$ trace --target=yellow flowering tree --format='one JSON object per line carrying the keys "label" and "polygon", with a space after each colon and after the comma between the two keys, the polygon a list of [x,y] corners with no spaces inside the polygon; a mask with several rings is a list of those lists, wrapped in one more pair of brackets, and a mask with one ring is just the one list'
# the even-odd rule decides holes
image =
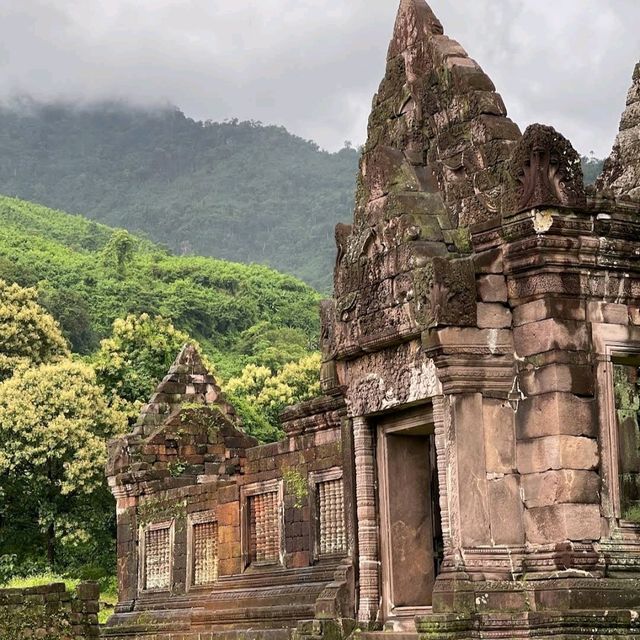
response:
{"label": "yellow flowering tree", "polygon": [[175,328],[171,322],[160,317],[153,317],[147,314],[137,316],[131,315],[124,319],[114,320],[111,337],[102,340],[100,348],[92,360],[99,381],[111,395],[124,400],[127,404],[130,419],[134,419],[142,403],[146,402],[166,373],[185,343],[193,342],[187,334]]}
{"label": "yellow flowering tree", "polygon": [[[73,514],[85,509],[88,501],[104,490],[104,467],[106,460],[106,440],[125,430],[127,423],[125,414],[109,404],[92,368],[88,365],[67,359],[18,371],[10,378],[0,383],[0,485],[6,495],[5,503],[20,512],[17,517],[30,522],[46,542],[48,560],[51,565],[55,560],[59,526],[69,522],[78,521]],[[11,514],[3,513],[4,518],[11,524]]]}
{"label": "yellow flowering tree", "polygon": [[229,399],[238,411],[248,431],[259,439],[271,441],[277,439],[282,435],[279,418],[280,413],[288,406],[317,396],[320,391],[319,377],[321,362],[321,355],[316,353],[285,365],[275,375],[267,368],[254,365],[247,365],[239,377],[230,379],[224,387]]}
{"label": "yellow flowering tree", "polygon": [[37,291],[32,288],[25,288],[0,280],[0,380],[10,377],[16,369],[51,361],[69,355],[68,346],[57,323],[37,302]]}

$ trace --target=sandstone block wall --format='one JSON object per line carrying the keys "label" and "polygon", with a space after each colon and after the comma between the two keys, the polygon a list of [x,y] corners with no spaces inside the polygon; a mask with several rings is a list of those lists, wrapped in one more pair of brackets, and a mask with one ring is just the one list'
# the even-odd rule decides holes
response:
{"label": "sandstone block wall", "polygon": [[78,640],[99,637],[98,615],[99,607],[99,589],[96,583],[81,583],[72,594],[67,592],[63,583],[54,584],[22,589],[0,589],[0,640],[20,640],[32,638],[42,640]]}

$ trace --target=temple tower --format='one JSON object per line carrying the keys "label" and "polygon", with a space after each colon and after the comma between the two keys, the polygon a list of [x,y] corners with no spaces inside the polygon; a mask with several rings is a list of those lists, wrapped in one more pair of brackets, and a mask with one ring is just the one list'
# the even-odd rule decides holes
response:
{"label": "temple tower", "polygon": [[334,300],[323,305],[323,385],[343,391],[353,431],[357,520],[358,622],[372,628],[419,633],[425,638],[546,637],[563,633],[579,638],[610,634],[631,639],[639,634],[640,581],[640,433],[638,427],[638,365],[640,361],[640,265],[638,68],[614,151],[596,192],[585,192],[579,155],[565,138],[549,126],[533,125],[521,136],[490,79],[456,41],[449,39],[425,0],[402,0],[389,50],[386,73],[374,102],[360,170],[353,226],[338,225]]}
{"label": "temple tower", "polygon": [[192,346],[184,349],[144,410],[133,432],[111,443],[107,474],[117,503],[119,604],[102,636],[116,640],[313,640],[345,638],[355,632],[361,640],[422,640],[639,638],[640,629],[640,66],[636,70],[618,138],[598,184],[585,190],[580,159],[570,142],[551,127],[533,124],[521,135],[488,77],[456,41],[449,39],[425,0],[401,0],[385,74],[374,102],[359,173],[353,224],[338,224],[333,299],[322,304],[322,396],[287,409],[282,416],[283,440],[261,445],[243,431],[241,421]]}

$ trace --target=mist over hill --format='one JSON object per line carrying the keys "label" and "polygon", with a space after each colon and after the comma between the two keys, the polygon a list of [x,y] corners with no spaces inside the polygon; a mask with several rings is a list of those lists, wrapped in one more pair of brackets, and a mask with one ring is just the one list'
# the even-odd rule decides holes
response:
{"label": "mist over hill", "polygon": [[[283,127],[265,126],[257,122],[196,122],[174,107],[146,109],[113,103],[86,106],[44,105],[24,100],[0,108],[0,192],[87,216],[95,220],[143,234],[180,255],[201,255],[239,262],[264,264],[298,277],[321,291],[329,292],[335,251],[333,232],[336,222],[351,220],[359,153],[348,145],[338,153],[323,152],[316,144],[292,135]],[[592,183],[600,172],[603,162],[592,156],[582,158],[586,183]]]}
{"label": "mist over hill", "polygon": [[359,152],[347,146],[338,153],[323,152],[316,144],[290,134],[283,127],[265,126],[256,122],[196,122],[175,108],[142,109],[114,103],[87,106],[43,105],[24,100],[0,108],[0,193],[31,200],[73,213],[81,213],[101,222],[144,234],[179,254],[196,254],[240,262],[265,264],[299,277],[320,290],[329,290],[335,250],[333,231],[336,222],[351,219]]}

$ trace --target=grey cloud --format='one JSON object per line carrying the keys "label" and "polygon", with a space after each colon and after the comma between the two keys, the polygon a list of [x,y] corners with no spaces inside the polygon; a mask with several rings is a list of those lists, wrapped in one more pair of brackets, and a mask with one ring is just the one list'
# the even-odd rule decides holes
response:
{"label": "grey cloud", "polygon": [[[293,132],[334,150],[347,139],[363,143],[371,99],[383,74],[385,54],[397,6],[396,0],[263,0],[259,2],[213,0],[0,0],[0,97],[26,93],[40,99],[68,99],[82,101],[119,98],[139,104],[174,103],[192,117],[218,120],[235,117],[285,125]],[[432,0],[432,6],[441,19],[448,34],[460,41],[492,77],[515,119],[522,126],[537,120],[552,124],[572,139],[579,151],[605,155],[610,150],[634,64],[640,57],[640,48],[636,32],[640,19],[640,6],[636,0],[611,0],[606,4],[592,0],[493,0]]]}

